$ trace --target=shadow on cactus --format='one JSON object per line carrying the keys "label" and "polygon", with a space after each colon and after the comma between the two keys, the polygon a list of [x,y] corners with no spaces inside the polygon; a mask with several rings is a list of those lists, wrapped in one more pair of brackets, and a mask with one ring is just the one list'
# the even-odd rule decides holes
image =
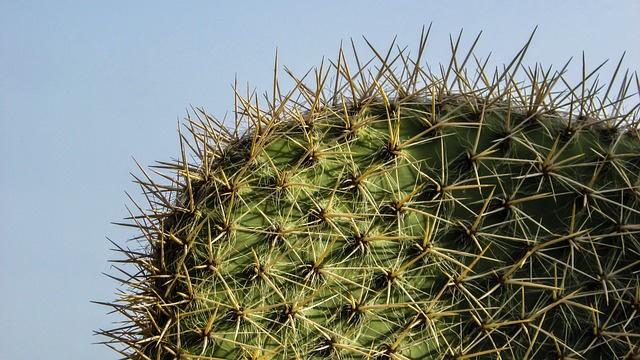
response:
{"label": "shadow on cactus", "polygon": [[176,175],[162,175],[169,184],[160,184],[145,173],[138,181],[149,202],[145,207],[137,205],[127,225],[137,227],[141,235],[133,249],[115,245],[123,256],[120,280],[126,291],[108,305],[129,319],[122,327],[97,332],[108,339],[104,342],[129,359],[586,359],[638,359],[640,355],[640,143],[637,94],[638,77],[617,67],[609,86],[597,82],[597,71],[584,71],[581,83],[569,85],[562,70],[521,65],[530,40],[510,63],[492,73],[472,50],[460,52],[459,39],[452,42],[452,62],[434,72],[422,63],[428,32],[423,32],[416,58],[393,46],[386,52],[373,51],[369,62],[359,55],[349,64],[341,48],[337,59],[295,80],[294,90],[281,94],[275,78],[274,93],[260,102],[254,96],[238,97],[234,127],[229,129],[202,110],[193,110],[180,133],[182,160],[157,166]]}

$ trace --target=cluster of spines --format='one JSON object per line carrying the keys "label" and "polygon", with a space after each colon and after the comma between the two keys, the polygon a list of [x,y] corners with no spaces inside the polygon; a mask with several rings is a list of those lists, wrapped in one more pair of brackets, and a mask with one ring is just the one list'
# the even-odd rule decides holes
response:
{"label": "cluster of spines", "polygon": [[[592,71],[576,86],[555,93],[553,87],[564,82],[562,72],[520,66],[528,44],[504,70],[489,77],[485,67],[470,51],[459,62],[459,41],[452,42],[453,58],[437,77],[419,65],[427,37],[423,35],[415,63],[402,52],[381,54],[374,50],[379,70],[371,74],[372,64],[358,62],[357,72],[352,75],[341,50],[337,62],[315,72],[315,90],[297,78],[295,90],[282,97],[274,79],[273,96],[263,110],[253,96],[238,97],[236,124],[231,131],[202,111],[186,121],[190,138],[181,134],[182,159],[158,166],[179,174],[165,187],[146,174],[139,180],[152,209],[137,208],[130,219],[147,243],[141,250],[118,248],[139,271],[119,279],[129,289],[113,307],[131,321],[124,327],[103,332],[126,357],[139,359],[292,358],[317,357],[399,359],[427,356],[460,359],[480,357],[531,358],[555,354],[558,358],[612,354],[632,358],[640,352],[638,275],[640,251],[638,109],[623,110],[634,76],[625,74],[620,90],[611,101],[612,88],[588,84]],[[539,207],[564,207],[561,218],[541,221],[548,210]],[[474,58],[479,75],[468,79],[466,65]],[[524,69],[529,86],[516,82],[516,71]],[[188,161],[189,152],[197,157],[194,165]]]}

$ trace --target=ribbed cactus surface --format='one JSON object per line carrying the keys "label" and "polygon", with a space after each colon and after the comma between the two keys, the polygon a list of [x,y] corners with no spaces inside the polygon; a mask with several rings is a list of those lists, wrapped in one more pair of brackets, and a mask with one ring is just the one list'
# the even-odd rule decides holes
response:
{"label": "ribbed cactus surface", "polygon": [[470,51],[461,57],[454,42],[452,62],[435,74],[421,62],[426,39],[423,35],[416,59],[402,51],[376,52],[371,62],[349,66],[341,50],[337,60],[298,80],[292,92],[267,96],[262,106],[254,97],[238,98],[235,128],[229,129],[201,110],[185,121],[189,135],[181,135],[182,159],[159,165],[178,174],[169,184],[160,184],[147,175],[138,179],[152,207],[133,210],[130,224],[141,229],[140,248],[119,248],[137,268],[122,279],[128,291],[111,305],[130,319],[128,326],[102,332],[120,352],[130,359],[591,359],[637,359],[640,355],[640,145],[638,107],[628,89],[638,84],[636,75],[614,73],[622,79],[620,88],[593,83],[588,72],[577,85],[568,85],[561,71],[521,65],[526,45],[511,63],[492,74]]}

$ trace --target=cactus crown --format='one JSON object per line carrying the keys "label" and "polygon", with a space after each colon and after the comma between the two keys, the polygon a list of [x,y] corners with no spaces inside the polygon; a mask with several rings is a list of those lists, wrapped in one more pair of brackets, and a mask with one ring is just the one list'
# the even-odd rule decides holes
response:
{"label": "cactus crown", "polygon": [[[472,52],[479,38],[461,57],[460,38],[452,42],[452,60],[434,72],[422,63],[428,32],[423,32],[415,59],[392,45],[386,53],[372,49],[373,58],[365,62],[354,52],[355,68],[341,49],[335,62],[326,63],[296,81],[293,91],[281,94],[275,75],[273,93],[260,103],[255,95],[237,96],[235,123],[231,129],[198,108],[187,118],[180,134],[181,159],[157,167],[176,176],[161,175],[168,184],[160,184],[141,168],[143,177],[136,179],[147,197],[149,210],[137,204],[127,224],[141,230],[135,248],[116,247],[125,257],[120,280],[127,290],[109,305],[129,319],[125,326],[98,332],[108,337],[106,343],[130,359],[429,359],[636,358],[640,353],[640,146],[638,104],[630,104],[630,87],[639,85],[637,75],[621,72],[619,63],[609,86],[597,83],[597,71],[584,73],[578,85],[568,85],[562,70],[521,65],[530,40],[510,63],[492,73]],[[612,88],[618,77],[622,79],[620,88]]]}

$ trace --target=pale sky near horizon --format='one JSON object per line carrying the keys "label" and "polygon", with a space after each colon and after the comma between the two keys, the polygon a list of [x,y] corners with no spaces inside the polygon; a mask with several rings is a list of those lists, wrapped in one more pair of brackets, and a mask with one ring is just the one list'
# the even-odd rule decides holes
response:
{"label": "pale sky near horizon", "polygon": [[281,75],[285,66],[300,76],[324,59],[335,59],[341,42],[347,46],[350,39],[366,53],[364,36],[376,46],[385,50],[397,35],[397,45],[416,48],[422,27],[433,24],[425,60],[435,67],[449,57],[449,34],[455,37],[464,28],[463,45],[468,47],[480,31],[484,31],[475,52],[484,59],[490,53],[496,65],[510,61],[538,25],[525,62],[560,68],[572,57],[567,78],[577,80],[581,76],[583,51],[590,70],[610,58],[603,68],[601,80],[606,82],[625,50],[624,68],[636,73],[640,68],[640,2],[636,1],[406,1],[214,1],[22,1],[0,0],[0,263],[0,359],[118,359],[118,354],[104,346],[91,344],[105,339],[93,336],[92,331],[110,327],[121,318],[107,314],[108,309],[90,302],[114,300],[118,284],[101,273],[117,274],[107,261],[115,256],[106,237],[123,246],[137,232],[110,224],[128,216],[125,205],[131,205],[125,191],[135,199],[143,199],[129,173],[140,174],[132,157],[145,167],[180,155],[176,128],[190,106],[202,107],[220,120],[233,111],[232,84],[237,77],[240,90],[270,91],[276,48]]}

